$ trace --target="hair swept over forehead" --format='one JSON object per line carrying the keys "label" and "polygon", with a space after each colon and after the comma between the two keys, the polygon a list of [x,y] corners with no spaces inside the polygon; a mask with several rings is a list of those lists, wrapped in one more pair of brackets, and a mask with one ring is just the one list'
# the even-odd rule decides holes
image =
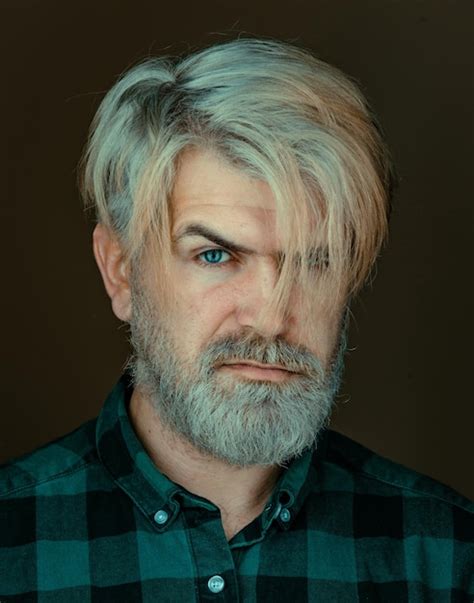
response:
{"label": "hair swept over forehead", "polygon": [[[391,196],[394,179],[390,157],[374,117],[357,85],[339,70],[314,57],[310,52],[280,41],[241,38],[202,49],[183,57],[158,57],[146,59],[125,72],[105,96],[93,120],[81,164],[80,187],[86,207],[94,207],[98,220],[115,232],[129,260],[138,256],[147,240],[164,260],[170,253],[170,198],[180,156],[184,149],[195,146],[213,150],[230,163],[270,185],[276,202],[277,224],[285,244],[285,257],[272,303],[283,307],[288,301],[291,287],[297,277],[305,287],[314,283],[316,269],[318,283],[329,284],[331,290],[353,294],[364,284],[387,236]],[[320,246],[324,251],[316,261],[302,261],[308,250]]]}

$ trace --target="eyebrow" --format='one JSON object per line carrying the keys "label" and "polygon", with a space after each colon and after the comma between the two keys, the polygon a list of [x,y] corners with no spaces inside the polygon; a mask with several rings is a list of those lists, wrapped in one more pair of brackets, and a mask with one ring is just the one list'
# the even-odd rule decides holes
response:
{"label": "eyebrow", "polygon": [[[239,253],[253,255],[257,252],[248,247],[238,244],[227,239],[207,226],[201,223],[194,222],[189,224],[180,232],[172,236],[172,241],[174,245],[186,237],[199,236],[207,239],[215,244],[225,248],[234,253]],[[327,262],[327,255],[328,251],[327,247],[310,249],[309,257],[313,257],[322,258],[324,262]],[[283,261],[285,254],[280,251],[275,254],[279,262]]]}
{"label": "eyebrow", "polygon": [[201,236],[218,245],[226,248],[230,251],[237,253],[255,254],[255,250],[249,248],[230,241],[209,227],[199,223],[191,223],[186,226],[182,232],[180,232],[172,238],[174,244],[189,236]]}

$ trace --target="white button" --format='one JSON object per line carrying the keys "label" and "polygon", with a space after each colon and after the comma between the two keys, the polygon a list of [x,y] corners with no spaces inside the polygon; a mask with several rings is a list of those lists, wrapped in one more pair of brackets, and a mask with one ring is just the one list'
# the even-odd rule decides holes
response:
{"label": "white button", "polygon": [[280,517],[281,521],[285,522],[285,523],[290,521],[291,517],[290,511],[288,509],[284,508],[283,508],[280,513]]}
{"label": "white button", "polygon": [[225,583],[224,579],[220,576],[218,575],[214,575],[216,576],[211,577],[208,582],[208,586],[209,590],[213,593],[218,593],[222,591],[224,587]]}
{"label": "white button", "polygon": [[154,518],[155,522],[160,525],[165,524],[168,519],[169,515],[168,514],[165,510],[160,510],[155,513]]}

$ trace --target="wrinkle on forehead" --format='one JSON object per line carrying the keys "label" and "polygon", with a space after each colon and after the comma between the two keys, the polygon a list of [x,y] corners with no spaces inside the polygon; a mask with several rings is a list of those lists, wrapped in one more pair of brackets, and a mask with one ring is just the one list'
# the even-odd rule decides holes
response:
{"label": "wrinkle on forehead", "polygon": [[231,209],[243,209],[258,210],[270,213],[275,213],[276,209],[262,206],[261,207],[251,204],[240,203],[237,205],[234,203],[215,202],[209,203],[202,202],[200,198],[189,198],[185,199],[176,199],[172,205],[173,210],[178,213],[185,210],[189,207],[223,207]]}
{"label": "wrinkle on forehead", "polygon": [[172,195],[173,205],[176,210],[183,204],[207,203],[210,198],[212,204],[221,204],[223,200],[228,199],[231,205],[257,206],[274,210],[275,202],[271,188],[267,182],[252,177],[228,163],[212,151],[200,149],[192,149],[184,152],[181,158]]}
{"label": "wrinkle on forehead", "polygon": [[274,204],[270,207],[265,204],[254,203],[243,200],[241,201],[225,201],[221,200],[224,195],[219,195],[219,198],[214,201],[209,201],[207,196],[204,201],[202,197],[173,198],[171,206],[172,222],[174,223],[188,213],[195,215],[202,211],[206,216],[210,215],[219,215],[215,212],[225,212],[229,214],[245,216],[252,216],[258,219],[265,221],[269,219],[275,221],[277,213]]}
{"label": "wrinkle on forehead", "polygon": [[276,210],[248,205],[236,205],[228,203],[195,203],[194,202],[178,205],[174,210],[172,216],[172,224],[174,229],[179,222],[186,220],[198,220],[200,217],[214,220],[225,223],[226,220],[231,220],[245,224],[249,222],[262,222],[268,230],[274,227],[276,219]]}

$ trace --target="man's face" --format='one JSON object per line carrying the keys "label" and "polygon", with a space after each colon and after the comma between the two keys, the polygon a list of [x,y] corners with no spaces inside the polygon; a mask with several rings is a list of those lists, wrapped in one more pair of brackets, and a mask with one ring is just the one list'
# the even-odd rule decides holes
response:
{"label": "man's face", "polygon": [[316,328],[307,333],[307,323],[296,302],[289,313],[267,315],[256,331],[256,316],[272,295],[278,274],[275,258],[280,245],[275,228],[274,199],[268,184],[251,178],[222,162],[211,152],[192,150],[183,155],[171,201],[173,251],[169,286],[176,296],[172,307],[165,306],[151,285],[151,267],[145,265],[140,277],[132,275],[132,294],[131,341],[135,354],[131,363],[137,385],[145,391],[162,421],[200,450],[232,465],[283,464],[312,445],[329,416],[333,399],[341,379],[346,341],[346,323],[343,304],[336,300],[331,307],[315,304],[312,322]]}

